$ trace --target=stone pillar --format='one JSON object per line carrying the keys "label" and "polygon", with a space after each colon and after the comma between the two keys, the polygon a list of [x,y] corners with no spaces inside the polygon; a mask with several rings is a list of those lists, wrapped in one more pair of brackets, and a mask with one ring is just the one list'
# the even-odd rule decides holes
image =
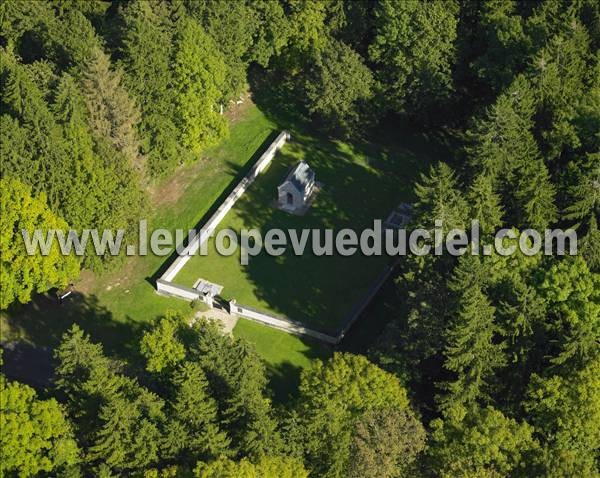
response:
{"label": "stone pillar", "polygon": [[213,297],[211,293],[206,293],[208,294],[204,295],[204,301],[212,310],[213,306]]}
{"label": "stone pillar", "polygon": [[233,315],[237,315],[236,299],[233,299],[229,301],[229,313]]}

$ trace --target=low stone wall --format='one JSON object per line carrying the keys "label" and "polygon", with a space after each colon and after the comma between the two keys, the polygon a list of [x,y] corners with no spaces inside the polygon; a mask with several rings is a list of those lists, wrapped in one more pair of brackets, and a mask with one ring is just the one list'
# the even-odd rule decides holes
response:
{"label": "low stone wall", "polygon": [[306,327],[300,323],[292,320],[274,316],[250,307],[239,304],[233,300],[229,302],[230,310],[230,314],[239,316],[292,334],[311,337],[329,344],[337,344],[341,337],[334,337]]}
{"label": "low stone wall", "polygon": [[378,276],[371,285],[366,293],[359,302],[355,305],[346,318],[340,329],[338,336],[337,335],[338,342],[342,340],[346,333],[358,318],[380,289],[390,276],[399,262],[398,259],[391,264],[386,266],[385,268]]}
{"label": "low stone wall", "polygon": [[166,295],[173,296],[185,299],[190,301],[194,300],[201,299],[201,295],[198,290],[193,288],[180,285],[169,282],[159,278],[156,282],[157,288],[157,292]]}
{"label": "low stone wall", "polygon": [[260,173],[267,167],[274,157],[276,152],[290,139],[290,134],[286,131],[282,131],[261,156],[242,180],[236,186],[215,212],[202,226],[198,234],[192,238],[187,246],[173,262],[160,278],[165,281],[170,282],[174,279],[177,274],[198,250],[203,243],[214,233],[218,225]]}

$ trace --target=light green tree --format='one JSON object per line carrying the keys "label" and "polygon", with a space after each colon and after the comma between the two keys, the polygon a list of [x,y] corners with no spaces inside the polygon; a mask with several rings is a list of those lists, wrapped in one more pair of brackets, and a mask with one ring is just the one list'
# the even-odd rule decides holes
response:
{"label": "light green tree", "polygon": [[184,346],[179,339],[177,334],[182,324],[182,320],[179,316],[168,313],[166,317],[162,318],[153,329],[145,333],[142,338],[140,348],[141,353],[146,359],[146,369],[151,372],[161,372],[166,369],[167,372],[172,371],[176,365],[182,361],[186,355],[186,351]]}
{"label": "light green tree", "polygon": [[431,439],[429,451],[429,465],[434,471],[436,475],[445,478],[457,477],[472,478],[510,476],[518,475],[529,476],[527,469],[530,465],[527,456],[539,450],[539,445],[533,437],[533,427],[524,422],[520,423],[491,407],[483,408],[476,407],[468,410],[458,406],[445,415],[444,419],[434,419],[431,424]]}
{"label": "light green tree", "polygon": [[32,387],[15,382],[7,382],[4,376],[0,376],[0,476],[36,477],[41,473],[58,473],[67,467],[75,465],[80,461],[79,450],[73,435],[73,430],[62,407],[54,399],[40,400]]}
{"label": "light green tree", "polygon": [[302,438],[308,466],[321,477],[343,477],[350,458],[350,449],[352,434],[356,422],[366,411],[386,407],[400,411],[408,409],[409,405],[406,391],[396,377],[382,370],[362,356],[349,354],[335,353],[332,359],[326,362],[318,360],[310,368],[303,371],[301,378],[298,411],[302,426]]}
{"label": "light green tree", "polygon": [[590,271],[584,259],[580,257],[576,257],[554,262],[545,272],[538,290],[548,305],[546,325],[559,347],[559,353],[552,361],[570,371],[574,367],[581,367],[598,355],[599,351],[598,343],[600,339],[600,275]]}
{"label": "light green tree", "polygon": [[254,36],[258,33],[259,18],[253,2],[233,2],[226,0],[216,0],[209,2],[188,2],[188,8],[192,18],[199,23],[207,34],[214,40],[214,44],[222,54],[226,69],[224,80],[220,91],[224,100],[235,98],[241,93],[246,85],[246,73],[252,53]]}
{"label": "light green tree", "polygon": [[32,240],[36,229],[44,235],[51,230],[59,230],[66,234],[68,230],[66,222],[49,210],[43,194],[37,197],[32,196],[30,188],[19,181],[14,179],[2,178],[0,182],[0,246],[2,253],[0,276],[0,308],[4,309],[16,301],[27,304],[33,293],[44,292],[53,287],[63,287],[79,276],[79,261],[74,255],[62,255],[58,244],[55,240],[50,244],[48,255],[43,255],[39,249],[32,255],[28,254],[22,234],[22,230],[26,231]]}
{"label": "light green tree", "polygon": [[[536,432],[542,435],[546,441],[548,447],[544,462],[548,476],[573,476],[591,477],[597,475],[598,453],[600,446],[600,357],[596,356],[582,369],[574,372],[570,370],[564,375],[533,376],[530,381],[525,408],[536,428]],[[557,470],[562,470],[563,475]]]}
{"label": "light green tree", "polygon": [[213,39],[205,33],[197,22],[191,20],[185,21],[177,37],[177,43],[174,64],[174,82],[177,87],[177,122],[181,132],[183,143],[196,153],[206,147],[214,144],[227,133],[227,124],[225,118],[219,112],[225,85],[226,67],[223,57],[219,52],[218,47]]}
{"label": "light green tree", "polygon": [[236,462],[224,457],[212,462],[207,463],[199,462],[194,471],[195,478],[308,478],[308,473],[300,461],[290,458],[274,456],[263,456],[254,464],[246,459]]}

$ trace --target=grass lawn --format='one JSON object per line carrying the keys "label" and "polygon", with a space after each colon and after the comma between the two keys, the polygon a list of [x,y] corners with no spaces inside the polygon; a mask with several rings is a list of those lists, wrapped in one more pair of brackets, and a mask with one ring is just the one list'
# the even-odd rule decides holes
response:
{"label": "grass lawn", "polygon": [[[272,228],[296,229],[299,235],[302,229],[351,228],[359,232],[373,226],[373,219],[385,219],[390,211],[400,202],[410,200],[415,175],[426,163],[397,138],[389,138],[384,144],[371,144],[358,148],[342,142],[292,134],[292,141],[280,150],[269,167],[250,187],[220,224],[219,229],[230,228],[237,232],[244,228],[257,228],[264,234]],[[368,257],[359,253],[346,257],[337,254],[318,257],[309,252],[310,244],[303,256],[295,256],[291,247],[281,256],[273,257],[263,252],[259,256],[251,257],[248,266],[241,266],[238,253],[228,257],[220,256],[215,250],[213,237],[210,242],[207,256],[194,256],[175,277],[174,282],[190,286],[200,277],[225,286],[221,294],[227,299],[235,298],[238,302],[293,319],[325,331],[334,332],[356,303],[361,299],[370,285],[389,259],[383,256]],[[316,173],[316,180],[324,184],[307,214],[301,217],[286,213],[275,208],[276,189],[286,175],[288,169],[302,159],[306,160]]]}

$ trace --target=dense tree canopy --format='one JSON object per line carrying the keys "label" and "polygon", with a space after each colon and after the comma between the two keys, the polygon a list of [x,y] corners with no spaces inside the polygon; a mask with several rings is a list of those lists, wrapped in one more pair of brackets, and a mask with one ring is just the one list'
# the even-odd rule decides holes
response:
{"label": "dense tree canopy", "polygon": [[[330,359],[314,360],[300,373],[299,389],[277,403],[271,393],[273,370],[246,341],[226,335],[212,322],[154,309],[135,337],[128,363],[73,324],[54,351],[56,365],[52,382],[39,391],[0,376],[0,421],[2,425],[0,476],[284,477],[519,476],[594,477],[600,468],[600,224],[600,8],[596,1],[431,0],[213,0],[49,1],[7,0],[0,3],[0,146],[2,154],[0,189],[0,309],[18,309],[36,294],[67,285],[84,268],[100,272],[119,267],[119,258],[99,257],[88,247],[80,258],[61,254],[55,242],[47,255],[26,255],[21,230],[132,228],[148,208],[148,188],[206,154],[227,135],[239,101],[251,97],[277,127],[315,141],[342,136],[350,148],[380,151],[382,158],[395,154],[375,143],[380,136],[392,135],[421,174],[410,192],[399,186],[397,200],[413,202],[411,225],[433,230],[441,219],[443,232],[481,222],[481,244],[490,245],[497,230],[572,228],[578,233],[578,257],[513,254],[406,257],[398,263],[381,306],[370,312],[385,326],[365,356],[336,351]],[[437,137],[448,143],[447,153],[415,155],[405,139],[415,137],[426,143]],[[369,156],[369,167],[384,175],[396,162],[381,166]],[[198,162],[197,168],[229,166],[216,161]]]}

